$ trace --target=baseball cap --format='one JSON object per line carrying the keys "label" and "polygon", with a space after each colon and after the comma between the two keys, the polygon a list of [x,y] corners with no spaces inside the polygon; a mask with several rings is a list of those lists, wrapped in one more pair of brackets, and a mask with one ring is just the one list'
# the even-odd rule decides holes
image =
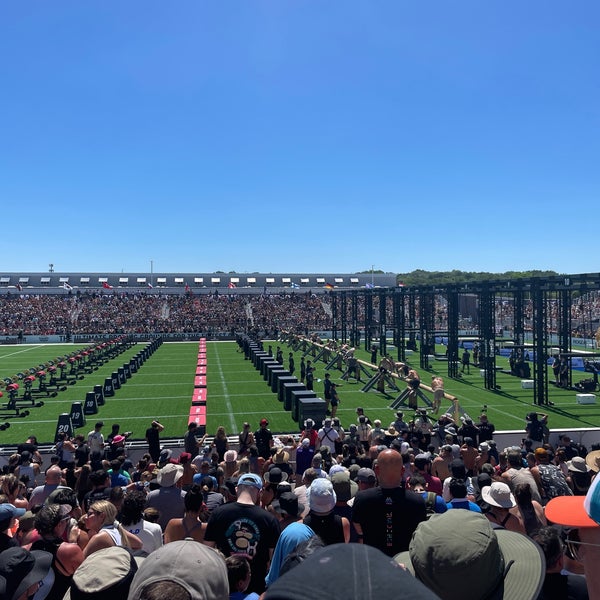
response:
{"label": "baseball cap", "polygon": [[226,563],[222,556],[214,550],[191,539],[187,539],[168,543],[152,552],[143,561],[133,579],[127,600],[140,600],[146,588],[151,584],[162,581],[173,581],[180,585],[189,593],[192,598],[209,598],[213,600],[229,600],[229,587]]}
{"label": "baseball cap", "polygon": [[[406,571],[395,566],[390,558],[374,547],[364,544],[332,544],[319,549],[299,564],[282,575],[270,586],[265,594],[265,600],[304,600],[311,597],[339,598],[341,589],[346,600],[365,600],[377,598],[398,598],[399,594],[412,600],[436,600],[437,596]],[[355,574],[349,583],[349,571]]]}
{"label": "baseball cap", "polygon": [[262,479],[257,474],[251,473],[247,473],[240,476],[237,483],[238,486],[243,485],[254,487],[261,491],[262,487]]}
{"label": "baseball cap", "polygon": [[553,523],[569,527],[598,527],[600,523],[600,476],[594,477],[594,479],[585,497],[581,496],[561,496],[551,499],[545,507],[545,515],[547,519]]}
{"label": "baseball cap", "polygon": [[269,423],[267,419],[264,418],[260,420],[260,425],[268,425]]}
{"label": "baseball cap", "polygon": [[119,597],[123,598],[127,596],[134,576],[138,569],[138,564],[130,551],[120,546],[113,546],[108,548],[101,549],[91,554],[74,572],[70,588],[62,600],[112,600]]}
{"label": "baseball cap", "polygon": [[25,514],[26,509],[22,508],[16,508],[13,504],[9,503],[2,503],[0,506],[0,522],[8,520],[14,517],[18,518]]}
{"label": "baseball cap", "polygon": [[408,551],[402,552],[394,557],[396,561],[403,564],[431,590],[446,600],[459,600],[465,597],[465,588],[457,582],[468,581],[469,597],[496,600],[506,599],[533,600],[537,598],[544,581],[546,568],[544,556],[539,546],[523,534],[503,529],[494,530],[489,520],[482,514],[464,510],[450,510],[445,513],[432,515],[430,519],[419,524],[413,535]]}
{"label": "baseball cap", "polygon": [[357,483],[351,480],[349,471],[336,472],[331,477],[331,482],[337,498],[337,501],[346,502],[356,495],[358,488]]}
{"label": "baseball cap", "polygon": [[363,467],[358,470],[356,477],[356,481],[368,482],[372,482],[376,481],[376,476],[374,471],[369,468]]}
{"label": "baseball cap", "polygon": [[415,457],[414,462],[415,466],[418,468],[424,468],[427,464],[431,462],[430,456],[429,455],[424,453],[420,453]]}

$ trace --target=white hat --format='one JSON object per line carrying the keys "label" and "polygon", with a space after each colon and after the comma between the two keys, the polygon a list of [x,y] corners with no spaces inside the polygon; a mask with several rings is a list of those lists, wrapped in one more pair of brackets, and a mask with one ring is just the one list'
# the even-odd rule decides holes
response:
{"label": "white hat", "polygon": [[508,485],[502,482],[494,482],[489,486],[484,487],[481,492],[483,500],[487,503],[493,506],[505,508],[511,508],[516,506],[516,501]]}

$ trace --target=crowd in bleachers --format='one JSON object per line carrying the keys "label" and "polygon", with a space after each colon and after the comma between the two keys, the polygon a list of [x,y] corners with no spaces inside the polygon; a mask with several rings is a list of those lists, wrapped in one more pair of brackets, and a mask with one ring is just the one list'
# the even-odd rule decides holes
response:
{"label": "crowd in bleachers", "polygon": [[[161,295],[132,292],[111,291],[106,293],[92,293],[45,295],[13,294],[0,296],[0,336],[33,335],[63,335],[119,333],[181,333],[249,331],[274,332],[284,329],[305,333],[316,330],[329,330],[332,325],[332,299],[326,294],[299,293],[225,294],[212,293],[208,294]],[[595,338],[600,311],[599,294],[594,292],[578,298],[571,305],[572,335],[578,337]],[[514,303],[512,299],[498,298],[495,305],[495,322],[498,333],[510,332],[514,326]],[[364,295],[357,295],[356,300],[348,298],[345,316],[347,324],[352,322],[353,302],[356,301],[356,316],[360,327],[364,327],[367,309]],[[437,296],[434,305],[434,322],[437,329],[443,331],[447,329],[447,303],[445,297]],[[559,326],[559,306],[557,300],[549,299],[547,309],[549,334],[557,333]],[[533,305],[528,299],[523,306],[525,332],[533,330]],[[474,329],[477,323],[477,312],[473,314],[460,314],[459,329]],[[372,298],[372,325],[376,331],[380,313],[380,298],[376,293]],[[394,322],[393,302],[389,296],[386,300],[386,321],[390,327]],[[418,298],[415,302],[415,323],[419,324],[420,308]]]}
{"label": "crowd in bleachers", "polygon": [[[357,598],[368,589],[372,597],[390,597],[391,581],[414,600],[457,597],[532,600],[597,598],[600,587],[597,558],[600,554],[600,488],[594,480],[600,466],[600,448],[588,450],[564,435],[556,446],[549,444],[547,415],[531,412],[526,417],[523,445],[500,449],[494,444],[494,428],[484,411],[476,424],[467,417],[456,423],[448,413],[435,420],[419,409],[407,421],[400,411],[389,425],[370,420],[360,407],[352,424],[328,417],[318,424],[307,418],[299,438],[272,435],[264,417],[255,430],[247,423],[238,436],[227,436],[220,426],[211,442],[198,434],[195,422],[189,425],[181,455],[155,445],[151,430],[161,425],[153,421],[147,435],[150,450],[135,464],[127,457],[126,438],[115,427],[105,439],[101,421],[86,436],[62,437],[50,459],[41,457],[34,436],[19,445],[0,476],[0,594],[10,600],[32,598],[62,599],[69,587],[73,598],[95,598],[99,587],[119,598],[150,599],[178,593],[175,598],[257,599],[294,598],[300,581],[305,580],[312,557],[328,557],[321,576],[333,577],[350,555],[372,574],[366,589],[348,579],[344,597]],[[182,552],[187,553],[191,565],[200,560],[202,568],[172,574]],[[397,568],[383,574],[392,557],[410,568],[410,573]],[[159,586],[162,596],[150,585],[162,572],[166,587]],[[215,560],[220,579],[205,564]],[[463,580],[457,578],[463,568],[471,574]],[[503,580],[504,594],[492,594]],[[210,586],[208,596],[193,593]],[[22,570],[17,578],[14,565],[24,563]],[[171,586],[173,580],[189,594]]]}

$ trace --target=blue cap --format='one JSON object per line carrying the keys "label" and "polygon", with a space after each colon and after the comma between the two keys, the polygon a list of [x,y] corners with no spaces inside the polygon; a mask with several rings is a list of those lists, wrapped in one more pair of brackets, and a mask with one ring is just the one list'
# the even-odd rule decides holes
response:
{"label": "blue cap", "polygon": [[6,521],[15,517],[20,517],[24,515],[27,509],[22,508],[18,508],[13,505],[9,503],[2,503],[0,506],[0,521]]}
{"label": "blue cap", "polygon": [[254,487],[260,490],[262,489],[262,480],[257,474],[251,473],[241,475],[238,480],[237,485],[245,485]]}

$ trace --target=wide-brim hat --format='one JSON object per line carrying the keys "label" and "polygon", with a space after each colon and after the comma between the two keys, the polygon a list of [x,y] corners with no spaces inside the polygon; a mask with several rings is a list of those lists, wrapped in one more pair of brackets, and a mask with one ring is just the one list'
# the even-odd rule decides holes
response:
{"label": "wide-brim hat", "polygon": [[395,428],[393,425],[390,425],[386,431],[384,432],[386,436],[392,437],[396,437],[400,434],[399,433]]}
{"label": "wide-brim hat", "polygon": [[0,597],[7,600],[15,600],[21,597],[26,590],[34,584],[43,580],[48,574],[51,568],[53,557],[49,552],[39,550],[29,551],[21,547],[11,547],[0,553]]}
{"label": "wide-brim hat", "polygon": [[286,514],[293,517],[299,517],[304,512],[305,506],[298,502],[298,497],[291,491],[281,494],[279,498],[272,501],[271,506],[273,510],[279,514]]}
{"label": "wide-brim hat", "polygon": [[492,482],[492,484],[484,487],[481,491],[482,498],[486,503],[496,507],[509,508],[516,506],[516,501],[508,485],[502,482]]}
{"label": "wide-brim hat", "polygon": [[273,467],[264,473],[263,478],[265,483],[274,484],[278,484],[287,481],[288,475],[286,472],[277,467]]}
{"label": "wide-brim hat", "polygon": [[169,463],[158,471],[157,480],[158,484],[163,487],[169,487],[175,485],[180,478],[182,477],[183,473],[183,468],[181,465],[177,465],[173,463]]}
{"label": "wide-brim hat", "polygon": [[234,450],[229,450],[224,453],[224,461],[230,463],[234,463],[236,462],[238,457],[238,453]]}
{"label": "wide-brim hat", "polygon": [[575,456],[572,460],[567,462],[566,464],[569,471],[584,473],[590,472],[591,468],[587,463],[585,459],[579,456]]}
{"label": "wide-brim hat", "polygon": [[287,463],[289,461],[289,457],[290,457],[289,453],[282,448],[279,448],[276,452],[273,458],[273,462],[277,464]]}
{"label": "wide-brim hat", "polygon": [[444,429],[444,431],[445,433],[451,435],[456,436],[457,434],[456,428],[453,426],[449,426]]}
{"label": "wide-brim hat", "polygon": [[598,464],[600,461],[600,450],[595,450],[588,453],[585,458],[587,464],[593,472],[598,472],[600,469],[600,465]]}
{"label": "wide-brim hat", "polygon": [[456,582],[468,582],[469,597],[493,600],[533,600],[538,597],[544,581],[546,568],[545,559],[540,547],[529,538],[519,533],[502,529],[494,530],[486,517],[482,514],[464,510],[450,510],[445,513],[432,515],[430,519],[419,524],[413,535],[408,551],[402,552],[394,557],[397,562],[401,563],[430,589],[446,600],[462,600],[465,595],[465,588]]}

